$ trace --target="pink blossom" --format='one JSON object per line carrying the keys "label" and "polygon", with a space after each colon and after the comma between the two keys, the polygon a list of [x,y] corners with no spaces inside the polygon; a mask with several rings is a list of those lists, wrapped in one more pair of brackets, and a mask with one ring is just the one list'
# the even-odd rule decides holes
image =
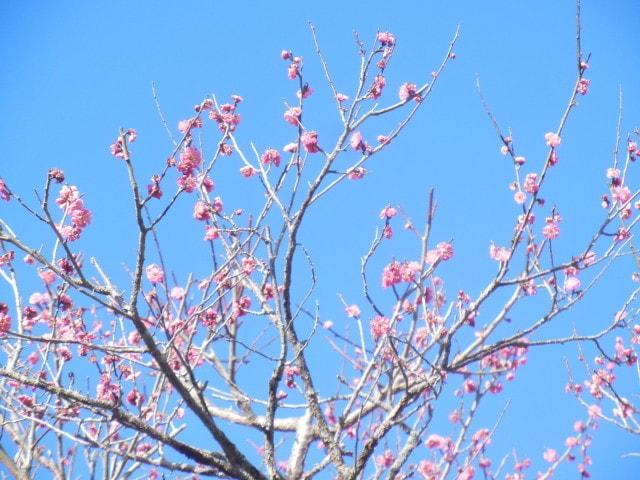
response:
{"label": "pink blossom", "polygon": [[249,165],[248,165],[241,168],[240,169],[240,173],[243,177],[248,178],[249,178],[255,175],[256,171],[257,170],[253,167]]}
{"label": "pink blossom", "polygon": [[332,328],[333,326],[333,322],[331,320],[327,320],[323,322],[323,328],[328,330]]}
{"label": "pink blossom", "polygon": [[206,227],[205,232],[204,240],[207,241],[211,241],[216,239],[219,237],[219,233],[217,229],[214,227],[210,225]]}
{"label": "pink blossom", "polygon": [[547,462],[552,463],[556,462],[558,459],[557,452],[553,449],[549,448],[543,453],[543,457]]}
{"label": "pink blossom", "polygon": [[560,136],[553,132],[549,132],[545,134],[545,138],[547,146],[554,148],[560,145],[561,141],[561,140]]}
{"label": "pink blossom", "polygon": [[350,180],[358,180],[362,179],[365,175],[366,174],[366,170],[362,167],[357,167],[347,171],[347,178]]}
{"label": "pink blossom", "polygon": [[345,309],[347,316],[351,318],[359,317],[361,313],[360,309],[357,305],[353,304],[354,305],[347,306]]}
{"label": "pink blossom", "polygon": [[284,114],[284,119],[289,123],[295,126],[299,126],[300,120],[302,113],[301,109],[298,107],[290,107]]}
{"label": "pink blossom", "polygon": [[527,174],[523,185],[523,189],[528,193],[533,194],[537,193],[539,189],[538,180],[538,175],[534,173]]}
{"label": "pink blossom", "polygon": [[302,89],[297,91],[296,94],[297,98],[301,99],[305,99],[312,95],[314,91],[313,87],[312,89],[308,84],[304,84],[306,85],[303,85]]}
{"label": "pink blossom", "polygon": [[172,288],[170,292],[170,296],[173,300],[180,301],[185,297],[186,293],[185,289],[182,287],[177,286]]}
{"label": "pink blossom", "polygon": [[518,190],[514,195],[514,201],[518,204],[522,204],[525,202],[526,198],[526,194],[520,190]]}
{"label": "pink blossom", "polygon": [[378,32],[377,36],[377,40],[384,46],[394,46],[396,42],[395,35],[389,32]]}
{"label": "pink blossom", "polygon": [[628,202],[631,197],[631,192],[627,186],[617,186],[612,188],[612,198],[617,202],[622,205]]}
{"label": "pink blossom", "polygon": [[356,150],[366,151],[366,146],[367,146],[363,139],[362,135],[358,130],[351,135],[350,140],[350,144],[353,149]]}
{"label": "pink blossom", "polygon": [[202,201],[198,201],[195,205],[193,214],[194,218],[201,221],[208,220],[211,218],[210,205],[209,205]]}
{"label": "pink blossom", "polygon": [[376,75],[367,95],[367,98],[376,99],[380,97],[383,89],[386,84],[386,81],[383,75]]}
{"label": "pink blossom", "polygon": [[427,448],[431,448],[446,449],[450,445],[451,439],[447,437],[443,437],[439,435],[435,434],[431,434],[424,443]]}
{"label": "pink blossom", "polygon": [[492,243],[489,250],[489,254],[492,259],[500,262],[504,262],[508,261],[510,254],[509,249],[502,247],[497,247]]}
{"label": "pink blossom", "polygon": [[381,316],[377,316],[372,319],[370,323],[371,333],[375,342],[379,341],[382,337],[387,335],[391,332],[391,328],[390,323],[388,318]]}
{"label": "pink blossom", "polygon": [[453,257],[454,253],[453,247],[451,243],[447,242],[442,242],[437,244],[436,249],[440,259],[444,261],[448,261]]}
{"label": "pink blossom", "polygon": [[193,128],[201,128],[203,124],[201,119],[199,117],[190,118],[185,120],[181,120],[178,125],[178,129],[181,133],[185,134]]}
{"label": "pink blossom", "polygon": [[382,468],[390,468],[393,463],[395,459],[395,456],[392,451],[387,449],[382,455],[378,455],[375,460],[376,465]]}
{"label": "pink blossom", "polygon": [[313,131],[305,131],[301,136],[300,140],[305,150],[310,153],[316,153],[320,151],[320,148],[318,144],[318,136],[317,132]]}
{"label": "pink blossom", "polygon": [[42,270],[38,271],[38,275],[41,279],[46,285],[50,285],[54,282],[56,278],[56,274],[52,270],[46,269],[48,270]]}
{"label": "pink blossom", "polygon": [[455,480],[471,480],[474,478],[475,470],[472,465],[467,465],[458,475]]}
{"label": "pink blossom", "polygon": [[2,178],[0,178],[0,197],[2,200],[9,201],[10,199],[11,194]]}
{"label": "pink blossom", "polygon": [[580,95],[585,95],[588,93],[588,89],[590,85],[590,80],[588,79],[581,78],[579,81],[576,89],[577,93],[582,94]]}
{"label": "pink blossom", "polygon": [[298,144],[294,142],[292,142],[287,144],[283,147],[283,151],[287,152],[288,153],[294,153],[296,152],[298,148]]}
{"label": "pink blossom", "polygon": [[423,460],[419,462],[417,470],[422,476],[424,480],[435,480],[439,479],[441,473],[441,469],[434,463],[430,461]]}
{"label": "pink blossom", "polygon": [[291,52],[286,50],[282,50],[280,56],[282,60],[287,60],[292,58],[292,54]]}
{"label": "pink blossom", "polygon": [[336,96],[336,100],[339,102],[344,102],[348,100],[349,98],[349,97],[342,93],[337,93]]}
{"label": "pink blossom", "polygon": [[200,151],[196,148],[191,146],[186,146],[182,151],[180,155],[180,163],[178,164],[178,168],[182,173],[186,173],[186,171],[190,171],[195,168],[199,166],[201,162],[201,155]]}
{"label": "pink blossom", "polygon": [[570,292],[574,292],[580,289],[581,283],[578,277],[574,276],[569,276],[565,279],[564,283],[564,287],[565,291]]}
{"label": "pink blossom", "polygon": [[516,164],[521,166],[525,164],[526,162],[526,158],[523,156],[517,156],[513,159]]}
{"label": "pink blossom", "polygon": [[507,155],[508,155],[510,151],[508,146],[506,145],[502,145],[500,149],[501,154],[506,156]]}
{"label": "pink blossom", "polygon": [[280,159],[281,161],[280,155],[278,151],[274,149],[268,149],[262,154],[261,160],[264,165],[272,164],[277,167],[280,165]]}
{"label": "pink blossom", "polygon": [[381,219],[390,219],[396,216],[397,215],[397,211],[394,207],[390,206],[385,206],[387,207],[383,208],[379,215],[380,220]]}
{"label": "pink blossom", "polygon": [[400,86],[399,92],[399,97],[401,101],[405,102],[415,97],[417,101],[419,97],[416,97],[416,88],[417,90],[416,84],[410,83],[405,83]]}
{"label": "pink blossom", "polygon": [[221,213],[223,210],[224,206],[221,197],[217,196],[216,198],[215,196],[212,206],[213,210],[217,213]]}
{"label": "pink blossom", "polygon": [[558,225],[557,222],[552,221],[548,221],[543,228],[542,232],[544,237],[548,239],[555,239],[559,236],[560,230]]}
{"label": "pink blossom", "polygon": [[145,270],[147,279],[152,283],[156,284],[164,282],[164,272],[162,268],[156,264],[149,264]]}

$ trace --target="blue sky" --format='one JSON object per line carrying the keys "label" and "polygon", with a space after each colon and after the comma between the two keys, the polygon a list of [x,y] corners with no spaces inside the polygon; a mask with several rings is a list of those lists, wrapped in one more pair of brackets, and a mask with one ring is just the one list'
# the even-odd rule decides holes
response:
{"label": "blue sky", "polygon": [[[290,141],[290,127],[281,120],[284,103],[293,101],[294,84],[286,79],[286,64],[278,58],[283,48],[305,58],[305,75],[317,92],[309,99],[307,116],[324,139],[335,135],[339,126],[306,23],[312,21],[339,88],[349,95],[355,87],[358,59],[352,32],[356,29],[368,43],[379,29],[394,32],[399,42],[387,76],[393,96],[402,82],[423,80],[436,68],[457,25],[462,25],[456,60],[450,64],[429,101],[401,138],[370,164],[371,175],[359,183],[339,188],[313,213],[301,236],[314,253],[320,281],[316,295],[323,301],[323,318],[344,321],[337,292],[355,303],[364,303],[360,297],[359,260],[380,223],[376,214],[388,203],[398,205],[419,225],[425,206],[426,191],[435,186],[439,206],[434,235],[440,240],[454,239],[457,257],[442,269],[451,295],[461,288],[475,293],[496,268],[486,253],[490,241],[507,242],[517,208],[507,187],[513,176],[511,165],[499,153],[500,144],[483,111],[474,85],[478,75],[488,102],[503,128],[512,128],[519,150],[537,170],[545,154],[543,134],[556,128],[575,79],[574,2],[534,2],[427,2],[393,6],[383,1],[306,3],[302,2],[14,2],[2,0],[0,6],[0,134],[4,146],[0,174],[12,188],[33,201],[32,188],[42,186],[48,167],[59,166],[83,192],[95,218],[83,240],[115,277],[126,278],[122,264],[132,262],[134,240],[126,174],[120,161],[107,154],[119,127],[136,128],[140,137],[134,147],[140,179],[157,172],[171,149],[151,96],[151,83],[155,82],[164,113],[174,131],[178,121],[190,115],[192,106],[211,93],[224,100],[233,93],[244,96],[239,140],[277,148]],[[583,51],[593,53],[586,76],[591,80],[591,92],[580,100],[564,133],[559,164],[549,179],[547,196],[565,218],[558,252],[570,257],[603,217],[598,198],[606,191],[605,170],[610,164],[615,134],[619,88],[624,90],[623,136],[640,123],[640,83],[637,78],[640,2],[599,2],[583,2]],[[574,400],[562,392],[566,380],[561,359],[577,356],[575,347],[536,350],[520,376],[487,412],[488,422],[509,396],[513,403],[495,438],[493,454],[496,460],[514,448],[538,462],[545,447],[560,447],[579,414]],[[620,459],[620,454],[638,449],[639,441],[603,425],[593,441],[593,478],[629,478],[640,469],[639,459]],[[601,290],[565,318],[551,334],[609,317],[618,309],[629,289],[630,266],[608,277]],[[168,229],[159,231],[177,278],[187,278],[191,252],[202,250],[201,227],[190,218],[191,203],[180,202],[170,222],[182,235]],[[237,174],[238,161],[232,157],[213,176],[227,205],[240,207],[258,197]],[[397,224],[397,238],[384,247],[374,268],[380,268],[393,257],[408,258],[417,255],[416,246]],[[40,231],[8,209],[5,214],[28,239],[37,240]],[[378,131],[371,129],[362,132],[373,137]]]}

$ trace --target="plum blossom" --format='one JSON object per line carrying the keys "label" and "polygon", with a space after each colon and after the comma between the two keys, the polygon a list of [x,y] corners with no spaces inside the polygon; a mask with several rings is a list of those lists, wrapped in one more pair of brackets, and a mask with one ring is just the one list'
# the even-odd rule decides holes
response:
{"label": "plum blossom", "polygon": [[309,153],[316,153],[320,151],[320,148],[318,144],[318,136],[317,132],[313,131],[305,131],[301,136],[300,140],[302,143],[305,150]]}
{"label": "plum blossom", "polygon": [[396,40],[395,35],[389,32],[378,32],[377,36],[377,40],[381,43],[382,46],[394,46],[396,42]]}
{"label": "plum blossom", "polygon": [[362,167],[357,167],[355,168],[349,169],[347,172],[347,178],[350,180],[358,180],[362,179],[365,175],[366,174],[366,170]]}
{"label": "plum blossom", "polygon": [[361,313],[361,311],[358,305],[353,304],[353,305],[348,306],[344,309],[348,317],[353,318],[359,317]]}
{"label": "plum blossom", "polygon": [[284,114],[284,119],[292,125],[297,126],[299,125],[302,112],[301,108],[297,107],[290,107]]}
{"label": "plum blossom", "polygon": [[510,254],[509,248],[503,247],[498,247],[492,243],[489,249],[489,254],[492,259],[499,262],[504,262],[508,261]]}
{"label": "plum blossom", "polygon": [[436,245],[436,250],[438,255],[441,260],[446,261],[450,260],[454,256],[454,252],[452,244],[448,242],[441,242]]}
{"label": "plum blossom", "polygon": [[279,167],[281,158],[278,151],[274,149],[267,149],[261,157],[261,160],[264,165],[272,164],[276,167]]}
{"label": "plum blossom", "polygon": [[560,231],[558,221],[554,219],[547,219],[547,222],[543,228],[542,232],[544,237],[551,240],[556,239],[559,235]]}
{"label": "plum blossom", "polygon": [[385,317],[381,316],[377,316],[372,319],[370,324],[371,332],[374,341],[379,341],[382,337],[387,335],[391,332],[391,328],[389,319]]}
{"label": "plum blossom", "polygon": [[386,84],[386,79],[381,75],[376,75],[373,83],[369,89],[367,96],[367,98],[372,99],[376,99],[380,97],[383,89]]}
{"label": "plum blossom", "polygon": [[335,98],[336,98],[337,101],[341,103],[346,101],[350,98],[348,96],[342,93],[337,93]]}
{"label": "plum blossom", "polygon": [[582,94],[580,95],[585,95],[588,93],[588,89],[590,85],[590,81],[589,79],[581,78],[579,81],[576,89],[577,93]]}
{"label": "plum blossom", "polygon": [[561,140],[560,136],[553,132],[549,132],[545,134],[545,140],[548,147],[554,148],[560,145],[561,141]]}
{"label": "plum blossom", "polygon": [[565,291],[570,292],[574,292],[579,290],[581,285],[579,278],[574,275],[569,275],[571,276],[567,276],[564,282],[564,287]]}
{"label": "plum blossom", "polygon": [[248,165],[241,168],[240,169],[240,173],[243,177],[248,178],[249,178],[255,175],[256,171],[256,169],[252,166]]}
{"label": "plum blossom", "polygon": [[387,207],[383,208],[379,215],[380,220],[381,219],[390,219],[396,216],[397,214],[397,209],[391,206],[385,206]]}
{"label": "plum blossom", "polygon": [[294,142],[292,142],[285,145],[282,150],[288,153],[294,153],[296,152],[298,148],[298,144]]}
{"label": "plum blossom", "polygon": [[416,84],[410,83],[405,83],[400,86],[399,92],[399,97],[401,101],[405,102],[413,98],[420,102],[420,97],[416,95],[417,88]]}
{"label": "plum blossom", "polygon": [[365,152],[367,148],[367,144],[366,143],[363,139],[362,135],[358,130],[351,135],[350,140],[350,146],[355,150],[359,150],[363,152]]}
{"label": "plum blossom", "polygon": [[558,460],[558,456],[556,451],[554,449],[548,448],[548,450],[547,448],[543,454],[543,456],[544,460],[550,463],[554,463]]}
{"label": "plum blossom", "polygon": [[162,268],[156,264],[149,264],[145,270],[147,279],[152,283],[156,284],[164,282],[164,272]]}
{"label": "plum blossom", "polygon": [[10,192],[6,186],[5,182],[0,177],[0,197],[2,200],[9,201],[11,196]]}
{"label": "plum blossom", "polygon": [[211,219],[210,205],[202,201],[197,201],[194,207],[194,211],[193,215],[195,219],[202,221]]}

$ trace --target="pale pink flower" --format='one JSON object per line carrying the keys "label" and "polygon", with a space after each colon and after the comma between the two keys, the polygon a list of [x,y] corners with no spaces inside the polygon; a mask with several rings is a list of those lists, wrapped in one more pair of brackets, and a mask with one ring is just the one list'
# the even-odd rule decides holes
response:
{"label": "pale pink flower", "polygon": [[441,469],[434,463],[430,461],[423,460],[419,462],[417,470],[422,476],[424,480],[435,480],[439,479],[441,473]]}
{"label": "pale pink flower", "polygon": [[219,237],[219,233],[217,229],[215,227],[211,226],[207,226],[205,230],[205,234],[204,239],[206,241],[211,241],[216,239]]}
{"label": "pale pink flower", "polygon": [[619,169],[613,168],[608,168],[606,174],[606,178],[611,179],[619,179],[621,173]]}
{"label": "pale pink flower", "polygon": [[565,291],[570,292],[574,292],[580,289],[581,283],[578,277],[574,276],[569,276],[565,279],[564,286]]}
{"label": "pale pink flower", "polygon": [[273,164],[277,168],[280,164],[280,159],[281,161],[280,155],[278,151],[274,149],[268,149],[262,154],[261,160],[264,165]]}
{"label": "pale pink flower", "polygon": [[367,98],[376,99],[380,97],[383,89],[386,84],[386,81],[383,75],[376,75],[367,95]]}
{"label": "pale pink flower", "polygon": [[318,136],[317,132],[313,131],[305,131],[302,135],[300,139],[302,143],[305,150],[310,153],[316,153],[320,151],[320,148],[318,144]]}
{"label": "pale pink flower", "polygon": [[194,218],[201,221],[208,220],[211,218],[210,206],[202,201],[198,201],[195,205],[193,214]]}
{"label": "pale pink flower", "polygon": [[280,56],[282,60],[287,60],[292,58],[292,54],[291,52],[286,50],[282,50]]}
{"label": "pale pink flower", "polygon": [[46,269],[48,270],[42,270],[38,271],[38,275],[41,279],[46,285],[50,285],[54,282],[56,278],[56,274],[52,270]]}
{"label": "pale pink flower", "polygon": [[389,320],[385,317],[381,316],[377,316],[372,319],[370,324],[371,332],[374,341],[379,341],[382,337],[387,335],[391,332],[391,328]]}
{"label": "pale pink flower", "polygon": [[147,279],[152,283],[156,284],[157,283],[162,283],[164,280],[164,272],[162,268],[156,264],[149,264],[145,270]]}
{"label": "pale pink flower", "polygon": [[504,262],[508,261],[510,254],[509,248],[502,247],[498,247],[492,243],[489,250],[489,254],[492,259],[500,262]]}
{"label": "pale pink flower", "polygon": [[534,173],[530,173],[526,175],[525,180],[523,185],[523,189],[528,193],[533,194],[537,193],[539,189],[538,179],[538,175]]}
{"label": "pale pink flower", "polygon": [[395,456],[392,451],[387,449],[382,455],[378,455],[375,460],[376,465],[382,468],[390,468],[393,463],[395,459]]}
{"label": "pale pink flower", "polygon": [[526,158],[523,156],[517,156],[514,158],[514,162],[520,166],[525,164],[526,162]]}
{"label": "pale pink flower", "polygon": [[500,149],[501,154],[506,156],[507,155],[509,154],[509,147],[506,145],[502,145]]}
{"label": "pale pink flower", "polygon": [[305,99],[312,95],[314,91],[308,84],[304,84],[306,85],[303,85],[302,89],[297,91],[296,94],[297,98],[301,99]]}
{"label": "pale pink flower", "polygon": [[347,176],[349,180],[358,180],[362,179],[365,175],[366,174],[366,170],[362,167],[357,167],[347,171]]}
{"label": "pale pink flower", "polygon": [[283,147],[283,151],[287,152],[288,153],[294,153],[297,151],[298,147],[297,143],[293,142],[287,144]]}
{"label": "pale pink flower", "polygon": [[172,288],[170,292],[170,296],[173,300],[180,301],[185,297],[186,293],[185,289],[182,287],[177,286]]}
{"label": "pale pink flower", "polygon": [[444,261],[446,261],[452,258],[454,254],[454,252],[452,244],[448,242],[442,242],[437,244],[436,249],[440,258]]}
{"label": "pale pink flower", "polygon": [[249,165],[248,165],[241,168],[240,169],[240,173],[243,177],[248,178],[249,178],[255,175],[256,171],[257,170],[253,167]]}
{"label": "pale pink flower", "polygon": [[526,195],[523,191],[519,190],[514,194],[514,201],[518,204],[522,204],[524,203],[526,199]]}
{"label": "pale pink flower", "polygon": [[218,196],[219,197],[215,197],[212,206],[213,210],[217,213],[221,213],[224,207],[222,199]]}
{"label": "pale pink flower", "polygon": [[588,93],[588,89],[590,85],[590,80],[588,79],[581,78],[579,81],[576,89],[577,93],[582,94],[580,95],[585,95]]}
{"label": "pale pink flower", "polygon": [[387,207],[383,208],[379,215],[380,220],[381,219],[390,219],[396,216],[397,214],[397,209],[391,206],[385,206]]}
{"label": "pale pink flower", "polygon": [[351,318],[359,317],[361,313],[361,311],[358,305],[354,304],[353,305],[347,306],[345,309],[347,316]]}
{"label": "pale pink flower", "polygon": [[557,453],[554,449],[548,448],[548,450],[547,448],[543,454],[544,461],[545,460],[550,463],[556,462],[558,459]]}
{"label": "pale pink flower", "polygon": [[547,222],[543,228],[542,232],[544,237],[548,239],[556,239],[559,235],[560,231],[559,227],[557,223],[553,221],[549,221],[551,222]]}
{"label": "pale pink flower", "polygon": [[472,465],[467,465],[458,475],[455,480],[471,480],[474,478],[475,470]]}
{"label": "pale pink flower", "polygon": [[363,139],[362,135],[358,130],[351,135],[350,139],[350,143],[351,147],[355,150],[360,150],[364,152],[366,149],[366,144]]}
{"label": "pale pink flower", "polygon": [[405,83],[400,86],[399,92],[399,97],[401,101],[405,102],[415,97],[416,97],[416,88],[417,90],[416,84],[410,83]]}
{"label": "pale pink flower", "polygon": [[337,93],[336,96],[336,100],[339,102],[344,102],[348,100],[349,98],[349,97],[342,93]]}
{"label": "pale pink flower", "polygon": [[329,330],[327,329],[331,329],[333,326],[333,322],[330,320],[328,320],[323,322],[323,328]]}
{"label": "pale pink flower", "polygon": [[548,147],[554,148],[560,145],[561,141],[561,140],[560,136],[553,132],[549,132],[545,134],[545,140]]}
{"label": "pale pink flower", "polygon": [[290,107],[284,114],[284,119],[289,123],[295,126],[299,125],[300,118],[302,114],[302,110],[298,107]]}
{"label": "pale pink flower", "polygon": [[612,188],[612,198],[617,202],[622,205],[629,201],[631,194],[630,189],[626,186],[617,186]]}
{"label": "pale pink flower", "polygon": [[384,46],[394,46],[396,42],[395,35],[389,32],[378,32],[377,36],[377,40]]}
{"label": "pale pink flower", "polygon": [[425,442],[425,446],[428,448],[446,449],[449,445],[451,443],[451,439],[447,437],[443,437],[439,435],[435,434],[431,434]]}

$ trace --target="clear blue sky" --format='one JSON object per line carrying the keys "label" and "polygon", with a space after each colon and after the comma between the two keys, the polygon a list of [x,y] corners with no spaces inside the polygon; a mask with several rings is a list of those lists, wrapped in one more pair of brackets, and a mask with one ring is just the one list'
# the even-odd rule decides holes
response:
{"label": "clear blue sky", "polygon": [[[120,127],[135,127],[140,135],[134,148],[142,180],[157,172],[171,149],[151,96],[151,84],[155,81],[164,113],[173,129],[205,95],[243,95],[240,141],[278,148],[291,140],[289,127],[281,120],[284,102],[293,100],[294,85],[286,79],[286,65],[278,57],[283,48],[305,57],[305,75],[317,92],[310,98],[308,117],[324,139],[336,133],[338,125],[313,47],[306,21],[315,23],[321,44],[341,90],[352,93],[359,64],[351,33],[356,29],[367,42],[380,30],[395,32],[399,43],[388,74],[392,95],[404,81],[421,82],[437,66],[458,23],[463,27],[455,61],[449,66],[430,101],[404,135],[370,165],[371,176],[359,184],[336,190],[301,234],[315,256],[320,282],[317,293],[326,319],[345,321],[336,294],[341,292],[352,302],[360,303],[359,261],[379,223],[377,212],[388,203],[401,206],[419,225],[428,188],[435,186],[439,205],[435,236],[441,240],[454,238],[457,256],[443,271],[451,299],[459,288],[475,294],[496,266],[487,256],[489,241],[507,242],[517,209],[507,185],[513,179],[510,164],[498,152],[500,145],[482,109],[474,84],[478,74],[486,97],[503,128],[512,128],[519,151],[529,159],[532,171],[540,167],[545,151],[543,134],[556,128],[575,79],[575,8],[572,1],[418,2],[396,5],[381,1],[355,2],[151,2],[23,2],[0,0],[0,135],[3,147],[0,174],[12,188],[33,201],[31,191],[42,185],[49,166],[64,168],[68,182],[79,186],[95,216],[84,242],[114,276],[125,279],[122,264],[133,260],[134,236],[124,167],[107,152]],[[640,124],[640,88],[638,64],[640,5],[637,1],[603,2],[588,0],[583,5],[583,50],[591,53],[590,94],[582,97],[564,133],[559,164],[549,181],[547,197],[565,217],[559,253],[570,257],[600,221],[599,196],[606,192],[605,170],[610,164],[615,132],[619,87],[624,89],[623,135]],[[576,356],[575,347],[531,351],[529,365],[484,416],[488,423],[509,397],[514,401],[496,435],[492,453],[496,462],[513,447],[543,466],[541,455],[546,446],[560,449],[575,419],[581,418],[574,399],[562,392],[566,379],[561,359]],[[640,450],[640,441],[603,425],[594,440],[592,478],[637,479],[640,460],[620,457],[621,453]],[[618,276],[610,276],[600,292],[561,321],[558,333],[611,318],[629,289],[629,268]],[[185,234],[177,238],[164,229],[166,253],[178,278],[186,279],[192,252],[202,248],[201,227],[190,219],[190,202],[181,202],[171,221]],[[227,205],[239,208],[251,193],[236,173],[240,163],[233,157],[213,176]],[[381,252],[378,268],[395,256],[408,259],[418,255],[413,244],[397,224],[398,237]],[[30,240],[38,239],[38,231],[22,222],[3,203],[0,217],[11,219]]]}

